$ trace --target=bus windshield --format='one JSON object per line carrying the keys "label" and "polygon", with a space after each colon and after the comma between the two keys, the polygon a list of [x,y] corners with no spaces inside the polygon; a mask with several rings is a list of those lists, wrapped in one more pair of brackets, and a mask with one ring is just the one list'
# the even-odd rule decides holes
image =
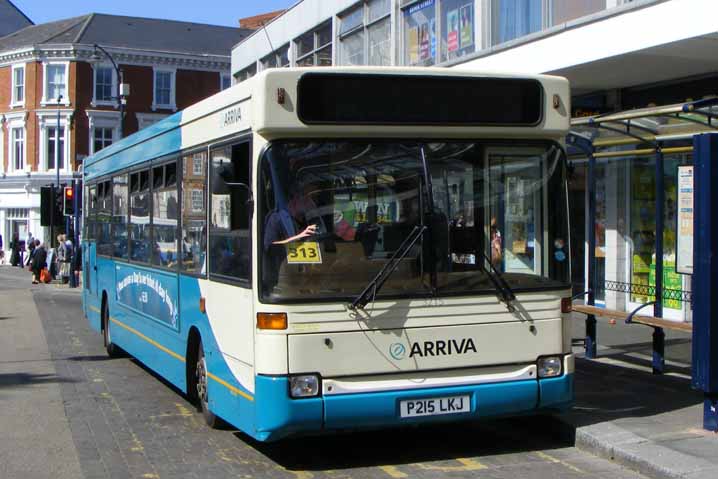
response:
{"label": "bus windshield", "polygon": [[378,140],[354,141],[282,141],[272,143],[261,160],[259,201],[260,225],[260,298],[267,302],[322,300],[352,300],[363,291],[417,226],[427,229],[398,263],[375,298],[389,298],[496,293],[492,272],[499,272],[514,292],[567,288],[569,279],[568,219],[563,149],[553,142],[452,141],[430,142]]}

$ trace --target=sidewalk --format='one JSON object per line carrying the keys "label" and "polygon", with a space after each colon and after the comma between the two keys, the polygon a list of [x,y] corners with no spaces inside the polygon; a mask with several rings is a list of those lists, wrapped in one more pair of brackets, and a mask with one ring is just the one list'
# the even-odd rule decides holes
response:
{"label": "sidewalk", "polygon": [[[584,359],[580,353],[576,363],[576,404],[573,410],[558,417],[575,437],[575,444],[579,448],[605,458],[611,459],[646,476],[661,478],[718,479],[718,435],[702,429],[703,407],[703,394],[690,388],[690,335],[672,333],[667,341],[668,374],[661,376],[652,375],[650,366],[651,328],[620,324],[610,329],[605,324],[599,326],[598,339],[614,343],[612,348],[600,347],[597,360]],[[579,338],[583,322],[579,320],[573,336]]]}
{"label": "sidewalk", "polygon": [[3,446],[0,450],[0,478],[55,479],[74,479],[82,476],[78,458],[65,412],[59,384],[68,380],[57,376],[48,348],[43,328],[33,298],[31,288],[55,288],[54,284],[31,286],[29,272],[3,265],[0,269],[0,280],[4,294],[0,306],[0,428]]}

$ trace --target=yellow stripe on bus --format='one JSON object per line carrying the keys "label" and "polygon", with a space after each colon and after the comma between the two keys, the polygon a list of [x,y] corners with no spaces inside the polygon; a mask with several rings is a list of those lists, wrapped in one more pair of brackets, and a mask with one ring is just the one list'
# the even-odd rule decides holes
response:
{"label": "yellow stripe on bus", "polygon": [[[176,353],[165,347],[136,330],[114,318],[111,317],[110,320],[125,329],[136,335],[159,349],[184,363],[186,362],[184,357]],[[227,388],[232,392],[241,396],[253,402],[253,397],[226,382],[213,374],[207,372],[208,377]]]}
{"label": "yellow stripe on bus", "polygon": [[138,331],[124,324],[116,319],[111,317],[111,321],[138,336],[159,349],[177,359],[184,363],[186,358],[165,347],[153,340],[144,335]]}
{"label": "yellow stripe on bus", "polygon": [[227,388],[231,391],[241,396],[250,401],[253,401],[253,397],[233,386],[211,373],[207,372],[207,376],[222,385]]}
{"label": "yellow stripe on bus", "polygon": [[101,313],[100,309],[90,305],[89,308],[92,311],[97,313]]}

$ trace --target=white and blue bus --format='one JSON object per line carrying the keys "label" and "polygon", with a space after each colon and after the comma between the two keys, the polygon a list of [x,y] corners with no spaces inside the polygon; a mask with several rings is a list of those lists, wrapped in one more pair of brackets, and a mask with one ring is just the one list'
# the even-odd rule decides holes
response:
{"label": "white and blue bus", "polygon": [[442,69],[313,68],[268,70],[118,142],[87,158],[84,169],[83,304],[90,325],[103,335],[108,354],[129,353],[188,395],[212,426],[222,419],[262,442],[296,434],[466,420],[563,410],[572,404],[574,359],[571,353],[569,239],[565,152],[562,142],[569,128],[569,88],[566,79],[547,76],[517,76]]}

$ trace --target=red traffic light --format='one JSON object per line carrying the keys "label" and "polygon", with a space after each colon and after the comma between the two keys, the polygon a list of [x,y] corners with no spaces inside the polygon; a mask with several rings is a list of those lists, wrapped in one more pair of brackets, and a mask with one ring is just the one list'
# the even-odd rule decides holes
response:
{"label": "red traffic light", "polygon": [[72,187],[65,187],[64,190],[64,196],[69,199],[73,197],[74,192]]}

